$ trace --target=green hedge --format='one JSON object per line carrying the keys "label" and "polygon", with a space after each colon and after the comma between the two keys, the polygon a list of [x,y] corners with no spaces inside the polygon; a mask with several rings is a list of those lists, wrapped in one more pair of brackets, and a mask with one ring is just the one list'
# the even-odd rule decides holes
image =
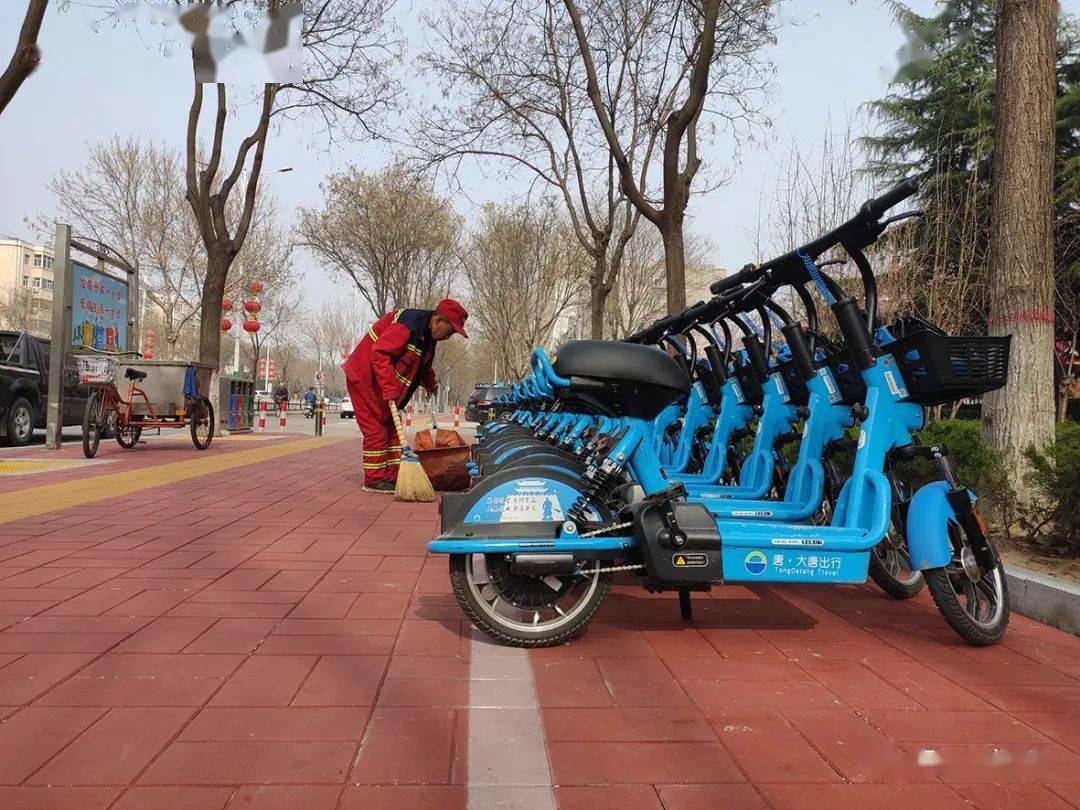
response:
{"label": "green hedge", "polygon": [[1043,454],[1030,449],[1026,455],[1033,468],[1029,478],[1040,496],[1028,511],[1024,519],[1033,535],[1064,551],[1080,554],[1080,423],[1066,423],[1058,426],[1055,444]]}
{"label": "green hedge", "polygon": [[[1017,517],[1024,533],[1029,537],[1073,553],[1080,553],[1080,423],[1058,425],[1055,444],[1044,453],[1030,451],[1026,454],[1033,470],[1028,479],[1036,492],[1032,504],[1020,510],[1016,509],[1015,498],[1007,479],[1005,463],[1000,453],[981,442],[981,425],[977,420],[958,419],[933,422],[918,434],[922,444],[942,444],[946,446],[958,480],[967,485],[979,496],[981,510],[995,522],[1008,525]],[[904,465],[904,472],[914,485],[937,478],[935,465],[925,460]]]}

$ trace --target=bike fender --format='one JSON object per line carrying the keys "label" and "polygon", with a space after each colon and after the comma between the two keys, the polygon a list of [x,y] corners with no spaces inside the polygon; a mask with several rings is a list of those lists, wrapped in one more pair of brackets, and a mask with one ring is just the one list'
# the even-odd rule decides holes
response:
{"label": "bike fender", "polygon": [[923,570],[946,566],[952,558],[952,551],[948,533],[948,523],[956,520],[955,512],[946,497],[950,488],[946,481],[937,481],[922,486],[915,494],[909,503],[906,520],[907,541],[913,569]]}

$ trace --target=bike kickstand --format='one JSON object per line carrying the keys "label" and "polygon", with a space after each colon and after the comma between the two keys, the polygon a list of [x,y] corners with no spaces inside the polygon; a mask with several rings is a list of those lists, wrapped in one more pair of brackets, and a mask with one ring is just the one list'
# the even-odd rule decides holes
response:
{"label": "bike kickstand", "polygon": [[678,589],[679,603],[681,618],[685,620],[692,620],[692,609],[690,593],[689,589],[683,588]]}

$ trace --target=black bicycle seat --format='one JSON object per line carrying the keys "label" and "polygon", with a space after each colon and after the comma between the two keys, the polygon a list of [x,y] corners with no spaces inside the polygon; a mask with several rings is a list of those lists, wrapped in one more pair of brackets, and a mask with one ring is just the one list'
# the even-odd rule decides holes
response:
{"label": "black bicycle seat", "polygon": [[125,373],[125,377],[130,380],[136,382],[144,380],[147,376],[146,372],[135,370],[137,369],[128,368]]}

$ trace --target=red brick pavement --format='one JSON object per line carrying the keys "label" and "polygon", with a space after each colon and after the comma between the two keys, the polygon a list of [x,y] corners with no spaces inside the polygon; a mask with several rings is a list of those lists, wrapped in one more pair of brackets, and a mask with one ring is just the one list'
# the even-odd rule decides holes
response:
{"label": "red brick pavement", "polygon": [[[436,511],[359,492],[357,441],[205,476],[135,496],[0,526],[0,808],[365,808],[466,808],[469,804],[470,632],[449,592],[445,561],[424,556]],[[672,602],[620,585],[587,635],[569,646],[529,653],[555,795],[560,809],[709,808],[1080,808],[1080,640],[1016,616],[1003,644],[985,651],[965,647],[946,629],[926,597],[899,604],[868,588],[724,588],[696,601],[694,626],[682,625]],[[507,786],[505,806],[530,808],[537,794]],[[108,472],[156,462],[149,452],[121,458]],[[4,482],[7,489],[62,480],[50,475]],[[513,705],[520,682],[493,683]]]}

